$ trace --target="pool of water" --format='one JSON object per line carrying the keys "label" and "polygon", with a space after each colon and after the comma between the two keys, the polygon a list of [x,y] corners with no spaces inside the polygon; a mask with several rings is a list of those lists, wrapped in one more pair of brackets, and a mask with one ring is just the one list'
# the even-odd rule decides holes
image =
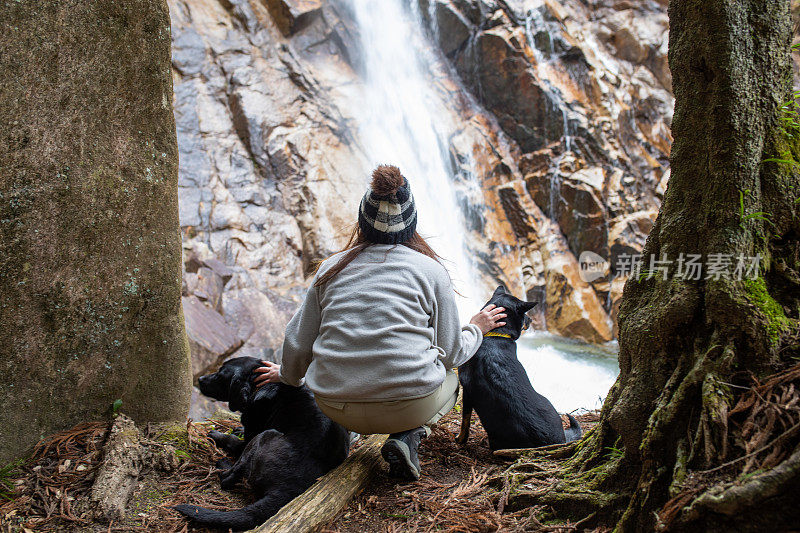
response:
{"label": "pool of water", "polygon": [[543,331],[534,331],[525,334],[518,342],[518,358],[525,368],[536,391],[548,398],[560,413],[571,412],[578,409],[599,409],[619,373],[617,357],[618,347],[616,340],[600,346],[561,337]]}

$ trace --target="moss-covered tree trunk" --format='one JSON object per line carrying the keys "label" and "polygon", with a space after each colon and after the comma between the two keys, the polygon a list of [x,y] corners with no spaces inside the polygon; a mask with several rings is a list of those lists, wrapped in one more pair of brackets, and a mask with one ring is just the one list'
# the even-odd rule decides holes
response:
{"label": "moss-covered tree trunk", "polygon": [[[798,316],[800,312],[800,171],[800,132],[790,122],[795,116],[791,100],[789,0],[671,0],[670,5],[670,61],[676,98],[671,159],[672,174],[661,210],[643,251],[642,273],[626,283],[619,316],[620,374],[604,405],[598,428],[567,451],[573,455],[566,464],[567,480],[545,499],[563,510],[595,511],[622,531],[647,531],[667,527],[689,530],[774,530],[799,518],[796,496],[800,487],[800,465],[797,452],[772,470],[741,481],[746,497],[718,494],[703,498],[703,488],[686,491],[687,476],[694,471],[709,470],[741,455],[727,423],[732,401],[750,385],[750,372],[759,377],[791,364],[798,353]],[[661,521],[664,504],[679,494],[686,496],[671,503],[678,509],[668,524]],[[698,255],[703,268],[699,280],[687,273],[687,261]],[[757,273],[735,271],[741,257],[748,267],[752,257],[759,257]],[[729,260],[728,276],[713,274]],[[800,441],[795,434],[789,450]],[[650,265],[650,257],[665,262]]]}
{"label": "moss-covered tree trunk", "polygon": [[180,301],[180,245],[177,200],[177,152],[170,65],[170,23],[165,0],[28,1],[0,0],[0,377],[0,463],[20,454],[44,435],[84,420],[107,416],[115,399],[123,400],[122,410],[142,422],[185,418],[191,384]]}

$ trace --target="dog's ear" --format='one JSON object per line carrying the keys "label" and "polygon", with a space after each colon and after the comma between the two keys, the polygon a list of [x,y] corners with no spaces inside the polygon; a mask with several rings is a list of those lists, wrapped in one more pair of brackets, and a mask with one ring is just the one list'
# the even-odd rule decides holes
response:
{"label": "dog's ear", "polygon": [[501,284],[496,289],[493,294],[493,298],[500,295],[508,293],[507,292],[505,286]]}
{"label": "dog's ear", "polygon": [[229,394],[229,407],[231,411],[243,411],[247,406],[250,403],[252,390],[252,386],[248,375],[245,379],[239,376],[234,377],[231,382]]}
{"label": "dog's ear", "polygon": [[535,307],[540,302],[530,302],[524,301],[519,304],[518,311],[519,312],[523,314],[526,313]]}

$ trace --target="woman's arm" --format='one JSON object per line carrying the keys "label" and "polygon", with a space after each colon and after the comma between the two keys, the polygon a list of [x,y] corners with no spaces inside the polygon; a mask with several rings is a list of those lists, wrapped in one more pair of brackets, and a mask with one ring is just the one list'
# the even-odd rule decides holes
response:
{"label": "woman's arm", "polygon": [[293,386],[302,386],[304,382],[304,376],[312,360],[312,347],[318,335],[321,321],[321,311],[318,290],[312,283],[301,306],[289,322],[286,328],[282,359],[279,369],[280,381]]}
{"label": "woman's arm", "polygon": [[467,362],[477,350],[482,342],[483,334],[506,323],[500,320],[507,316],[503,312],[505,308],[499,308],[492,305],[486,307],[472,318],[469,325],[461,327],[452,284],[445,271],[446,283],[442,282],[438,283],[435,290],[436,304],[436,311],[435,332],[437,345],[444,350],[445,354],[441,359],[446,368],[455,368]]}

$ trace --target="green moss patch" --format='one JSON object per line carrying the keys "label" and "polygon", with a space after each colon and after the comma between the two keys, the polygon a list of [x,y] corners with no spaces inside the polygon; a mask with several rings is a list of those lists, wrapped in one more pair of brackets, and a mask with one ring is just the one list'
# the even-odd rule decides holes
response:
{"label": "green moss patch", "polygon": [[771,297],[767,290],[765,280],[760,277],[756,279],[748,279],[744,280],[745,289],[749,299],[762,313],[765,316],[767,324],[767,334],[772,344],[777,344],[781,334],[792,326],[793,321],[785,315],[781,306],[775,299]]}

